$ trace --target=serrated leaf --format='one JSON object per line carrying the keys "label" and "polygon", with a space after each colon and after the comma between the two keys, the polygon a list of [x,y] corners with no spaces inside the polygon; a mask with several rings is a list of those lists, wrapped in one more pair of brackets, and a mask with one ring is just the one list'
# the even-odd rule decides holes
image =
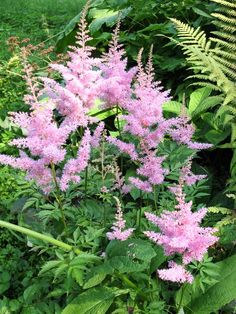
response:
{"label": "serrated leaf", "polygon": [[211,94],[212,89],[208,88],[209,87],[206,87],[198,89],[197,90],[192,93],[191,92],[190,99],[188,106],[189,111],[190,115],[192,114],[203,101],[204,100]]}
{"label": "serrated leaf", "polygon": [[[203,286],[206,292],[202,293],[198,292],[194,295],[190,295],[191,287],[189,284],[188,287],[185,291],[186,295],[183,301],[186,309],[187,314],[188,313],[201,314],[209,314],[213,312],[217,312],[221,308],[236,298],[236,284],[235,286],[236,278],[236,270],[235,266],[236,262],[236,254],[222,261],[215,264],[219,269],[218,276],[219,280],[216,282],[213,280],[207,288]],[[189,303],[185,302],[189,299]]]}
{"label": "serrated leaf", "polygon": [[98,273],[96,274],[92,277],[87,280],[83,287],[85,289],[87,289],[95,286],[99,284],[106,278],[107,274],[105,273]]}
{"label": "serrated leaf", "polygon": [[73,314],[77,313],[84,314],[105,314],[111,305],[115,297],[124,294],[128,293],[128,290],[123,290],[115,289],[104,287],[100,287],[98,288],[90,289],[83,293],[78,297],[71,302],[62,312],[62,314]]}
{"label": "serrated leaf", "polygon": [[182,105],[180,102],[174,101],[169,101],[165,103],[164,103],[162,107],[163,111],[166,112],[171,112],[176,114],[179,115],[181,111]]}
{"label": "serrated leaf", "polygon": [[142,261],[151,261],[152,258],[156,256],[156,253],[151,244],[149,241],[147,241],[139,239],[129,239],[125,241],[111,241],[107,247],[106,249],[106,253],[108,257],[109,258],[117,256],[128,256],[133,257]]}
{"label": "serrated leaf", "polygon": [[58,260],[52,260],[54,261],[49,261],[45,263],[42,267],[40,273],[39,271],[39,275],[41,275],[46,272],[47,272],[52,269],[58,266],[63,262]]}

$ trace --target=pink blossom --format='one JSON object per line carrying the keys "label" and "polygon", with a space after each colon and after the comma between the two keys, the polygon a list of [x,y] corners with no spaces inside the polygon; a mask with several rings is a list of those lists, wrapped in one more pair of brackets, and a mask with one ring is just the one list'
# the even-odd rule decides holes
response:
{"label": "pink blossom", "polygon": [[94,147],[98,147],[102,136],[103,130],[104,132],[105,125],[103,121],[102,120],[96,128],[93,134],[91,141],[91,146]]}
{"label": "pink blossom", "polygon": [[152,185],[147,181],[142,181],[141,179],[132,177],[129,177],[129,181],[137,188],[145,192],[152,192]]}
{"label": "pink blossom", "polygon": [[87,129],[85,132],[83,137],[81,141],[80,147],[77,154],[77,158],[71,159],[65,164],[62,175],[60,179],[60,185],[62,191],[66,190],[70,181],[77,183],[81,182],[80,181],[79,173],[84,170],[87,167],[90,156],[91,144],[91,135],[89,130]]}
{"label": "pink blossom", "polygon": [[202,260],[203,256],[207,251],[207,249],[215,243],[218,238],[212,234],[217,230],[210,228],[205,228],[200,226],[201,221],[207,213],[207,208],[202,208],[195,212],[191,211],[192,202],[185,203],[184,196],[181,188],[179,188],[177,196],[178,203],[175,211],[164,211],[158,218],[155,214],[149,213],[145,213],[146,218],[159,228],[161,232],[148,231],[144,232],[146,236],[159,245],[163,246],[166,255],[169,256],[178,253],[182,255],[184,264],[187,264],[194,260]]}
{"label": "pink blossom", "polygon": [[131,84],[133,79],[136,72],[136,68],[131,68],[130,70],[126,70],[127,66],[127,59],[123,57],[125,55],[125,51],[119,43],[119,34],[120,22],[118,22],[113,34],[108,53],[104,54],[103,62],[100,67],[102,72],[102,76],[103,78],[100,82],[100,95],[101,99],[105,100],[105,107],[118,105],[123,103],[127,99],[131,98],[132,92]]}
{"label": "pink blossom", "polygon": [[124,153],[126,153],[130,156],[132,160],[136,160],[138,156],[136,151],[135,149],[135,145],[132,143],[126,143],[118,139],[114,138],[110,136],[108,136],[107,139],[108,142],[115,145],[116,146]]}
{"label": "pink blossom", "polygon": [[125,224],[126,222],[123,217],[123,213],[121,207],[120,201],[115,197],[117,204],[117,211],[115,217],[116,221],[114,222],[112,228],[111,226],[112,231],[106,234],[109,240],[113,240],[116,239],[122,241],[126,240],[132,234],[134,230],[134,228],[125,229]]}
{"label": "pink blossom", "polygon": [[174,282],[185,283],[185,282],[192,283],[194,278],[193,277],[191,273],[184,268],[184,266],[176,264],[175,262],[171,261],[169,263],[169,268],[167,269],[161,269],[157,271],[158,274],[161,279]]}

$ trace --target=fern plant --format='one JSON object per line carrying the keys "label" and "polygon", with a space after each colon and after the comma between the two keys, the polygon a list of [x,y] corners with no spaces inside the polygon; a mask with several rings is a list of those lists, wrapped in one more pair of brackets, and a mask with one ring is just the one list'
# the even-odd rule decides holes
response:
{"label": "fern plant", "polygon": [[231,178],[229,182],[231,191],[236,191],[236,118],[236,56],[234,52],[236,48],[236,0],[211,0],[219,5],[217,12],[211,14],[215,19],[213,23],[217,26],[217,30],[212,32],[211,37],[208,39],[206,33],[199,28],[196,29],[176,19],[171,19],[177,29],[180,40],[177,44],[181,46],[187,60],[190,65],[190,69],[195,73],[188,77],[197,81],[190,85],[206,86],[220,93],[224,98],[224,100],[213,118],[224,117],[225,125],[230,125],[231,129],[231,141],[225,147],[234,149],[231,165]]}

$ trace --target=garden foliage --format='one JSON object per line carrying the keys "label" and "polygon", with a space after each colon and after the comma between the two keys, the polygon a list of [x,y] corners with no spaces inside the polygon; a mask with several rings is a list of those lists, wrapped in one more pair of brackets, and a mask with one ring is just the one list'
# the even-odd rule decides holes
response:
{"label": "garden foliage", "polygon": [[[59,50],[75,39],[75,45],[69,47],[66,58],[61,56],[59,63],[51,48],[40,45],[33,46],[23,40],[18,47],[18,38],[11,38],[14,56],[8,61],[4,61],[0,70],[1,115],[0,176],[1,205],[0,268],[0,313],[44,314],[107,313],[202,313],[235,313],[235,284],[235,214],[232,205],[235,201],[235,194],[228,194],[217,201],[215,188],[218,183],[204,157],[215,153],[216,146],[234,148],[234,86],[233,63],[229,49],[233,43],[234,2],[215,0],[210,4],[200,1],[174,1],[168,4],[152,1],[130,1],[96,1],[86,4],[83,10],[68,24],[58,41]],[[167,81],[170,74],[163,76],[165,71],[178,73],[186,64],[180,50],[176,59],[173,55],[176,43],[183,48],[187,63],[191,63],[194,73],[191,77],[194,86],[201,79],[208,79],[207,85],[186,94],[176,87],[176,80]],[[207,35],[196,26],[207,26],[213,17],[218,19],[211,38],[207,41]],[[155,68],[158,64],[160,68],[159,77],[163,77],[165,86],[174,86],[175,92],[166,89],[156,79]],[[162,35],[160,40],[161,50],[157,53],[152,44],[158,30]],[[174,14],[194,22],[193,27],[169,17]],[[175,35],[175,26],[181,41],[176,38],[164,48],[171,35]],[[234,191],[233,162],[232,160],[230,192]],[[112,36],[107,30],[116,23]],[[209,14],[217,7],[220,13]],[[177,83],[183,87],[182,81],[180,76]],[[230,144],[225,143],[232,133]],[[177,99],[171,99],[173,94],[178,95]]]}

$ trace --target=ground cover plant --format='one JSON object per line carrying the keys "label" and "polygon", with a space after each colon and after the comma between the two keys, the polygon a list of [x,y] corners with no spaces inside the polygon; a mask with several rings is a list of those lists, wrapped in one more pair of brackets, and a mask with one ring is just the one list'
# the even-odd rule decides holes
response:
{"label": "ground cover plant", "polygon": [[[156,80],[154,65],[154,49],[152,45],[139,49],[134,57],[130,56],[131,43],[127,50],[122,44],[122,12],[115,14],[116,22],[108,46],[101,48],[97,37],[91,38],[87,17],[101,9],[107,16],[111,7],[96,8],[113,2],[87,3],[76,19],[79,23],[74,46],[69,47],[67,55],[58,59],[52,49],[15,38],[10,40],[13,56],[3,64],[1,127],[4,131],[1,136],[0,171],[1,211],[0,262],[0,313],[60,313],[65,314],[102,313],[235,313],[235,281],[235,196],[231,187],[217,198],[217,193],[225,184],[225,179],[215,177],[214,166],[205,161],[204,157],[215,153],[218,143],[207,125],[209,121],[204,117],[227,101],[228,92],[219,93],[206,87],[195,90],[180,103],[172,99],[173,93]],[[173,19],[175,26],[180,27],[184,42],[180,42],[185,48],[195,52],[204,35]],[[214,0],[220,10],[228,6],[235,8],[234,2]],[[232,130],[226,128],[219,142],[227,138]],[[149,15],[154,2],[149,1],[145,13]],[[139,13],[134,10],[136,4],[132,2],[133,19]],[[223,72],[228,68],[221,62]],[[200,78],[196,71],[194,79]],[[218,55],[221,47],[216,47]],[[235,118],[230,116],[229,123]]]}

